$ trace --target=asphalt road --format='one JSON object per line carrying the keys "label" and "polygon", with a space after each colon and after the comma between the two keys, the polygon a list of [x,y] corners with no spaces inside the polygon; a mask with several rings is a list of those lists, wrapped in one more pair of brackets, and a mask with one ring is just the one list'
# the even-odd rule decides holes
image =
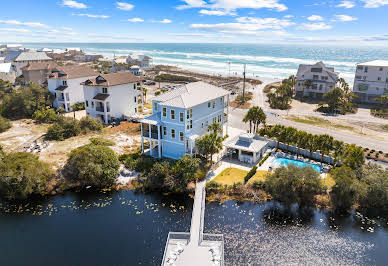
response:
{"label": "asphalt road", "polygon": [[[267,115],[267,124],[280,124],[286,126],[291,126],[296,128],[307,132],[313,134],[327,134],[333,136],[335,139],[343,141],[347,143],[354,144],[371,149],[380,150],[384,152],[384,153],[388,153],[388,144],[387,142],[353,134],[349,132],[346,132],[313,126],[284,119],[280,116],[270,112],[272,110],[266,110],[264,103],[265,98],[262,91],[263,86],[259,86],[254,90],[256,102],[255,104],[263,108]],[[242,122],[243,117],[244,117],[248,110],[241,109],[235,108],[231,108],[230,111],[229,122],[230,120],[229,126],[233,127],[248,130],[250,125]]]}

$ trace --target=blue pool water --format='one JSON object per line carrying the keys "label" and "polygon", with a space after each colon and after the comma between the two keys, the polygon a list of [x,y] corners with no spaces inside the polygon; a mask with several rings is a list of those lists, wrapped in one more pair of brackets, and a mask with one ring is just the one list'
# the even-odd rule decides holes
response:
{"label": "blue pool water", "polygon": [[286,158],[278,157],[273,161],[272,166],[276,168],[276,167],[287,166],[291,164],[293,164],[300,168],[305,167],[311,167],[320,174],[322,167],[318,165],[313,164],[300,161]]}

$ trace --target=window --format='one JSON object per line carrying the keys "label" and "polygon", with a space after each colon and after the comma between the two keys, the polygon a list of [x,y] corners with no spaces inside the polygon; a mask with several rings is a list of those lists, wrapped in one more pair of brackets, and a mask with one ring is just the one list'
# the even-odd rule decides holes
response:
{"label": "window", "polygon": [[184,120],[184,113],[182,112],[180,112],[180,122],[183,122]]}
{"label": "window", "polygon": [[317,75],[313,75],[313,79],[315,80],[319,79],[319,76]]}
{"label": "window", "polygon": [[363,66],[357,66],[357,70],[363,70]]}
{"label": "window", "polygon": [[135,110],[135,113],[137,113],[137,108],[133,109]]}
{"label": "window", "polygon": [[193,122],[194,121],[190,120],[190,129],[194,128],[193,127]]}
{"label": "window", "polygon": [[134,100],[135,104],[137,101],[137,97],[135,95]]}
{"label": "window", "polygon": [[213,101],[212,107],[215,108],[216,102],[217,101]]}
{"label": "window", "polygon": [[202,123],[201,125],[202,129],[204,127],[204,123]]}
{"label": "window", "polygon": [[211,103],[209,101],[208,103],[208,108],[212,107],[211,106]]}
{"label": "window", "polygon": [[378,89],[380,88],[376,87],[376,91],[380,90]]}
{"label": "window", "polygon": [[106,88],[102,88],[102,93],[107,94],[108,93],[108,89]]}
{"label": "window", "polygon": [[67,81],[65,80],[62,82],[63,86],[67,86]]}
{"label": "window", "polygon": [[94,108],[94,101],[90,102],[92,103],[92,108]]}
{"label": "window", "polygon": [[171,129],[171,138],[175,139],[175,129]]}
{"label": "window", "polygon": [[357,74],[356,79],[360,80],[362,77],[358,75]]}
{"label": "window", "polygon": [[220,103],[222,106],[223,102],[223,97],[221,97],[220,99]]}
{"label": "window", "polygon": [[379,71],[383,71],[383,67],[381,67],[380,66]]}
{"label": "window", "polygon": [[158,110],[157,106],[158,107],[157,103],[154,103],[154,110],[157,111]]}
{"label": "window", "polygon": [[175,118],[175,110],[170,110],[170,115],[172,120],[176,119]]}
{"label": "window", "polygon": [[381,81],[381,77],[378,77],[378,81]]}
{"label": "window", "polygon": [[167,115],[167,111],[166,107],[163,107],[163,109],[162,113],[163,117],[166,117]]}
{"label": "window", "polygon": [[368,67],[366,66],[364,70],[365,73],[369,72],[368,71]]}
{"label": "window", "polygon": [[218,118],[218,123],[221,123],[222,121],[222,115],[219,115]]}
{"label": "window", "polygon": [[180,141],[184,141],[184,136],[183,132],[181,132],[179,133],[180,137]]}
{"label": "window", "polygon": [[213,119],[213,123],[216,123],[217,119],[215,116]]}
{"label": "window", "polygon": [[85,101],[85,104],[87,108],[88,106],[88,101]]}
{"label": "window", "polygon": [[323,89],[323,85],[322,84],[319,86],[319,90],[322,90]]}
{"label": "window", "polygon": [[163,135],[166,136],[167,134],[167,128],[165,127],[163,127]]}

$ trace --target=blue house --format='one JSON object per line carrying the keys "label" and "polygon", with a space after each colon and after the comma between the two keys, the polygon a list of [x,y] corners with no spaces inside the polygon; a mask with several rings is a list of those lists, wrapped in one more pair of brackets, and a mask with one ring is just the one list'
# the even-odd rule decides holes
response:
{"label": "blue house", "polygon": [[229,107],[229,92],[223,89],[204,82],[194,82],[180,87],[156,97],[152,99],[153,114],[141,120],[142,151],[145,152],[144,143],[149,142],[149,150],[146,151],[151,156],[159,158],[164,157],[175,159],[179,159],[185,155],[191,155],[196,152],[195,141],[208,132],[207,127],[214,122],[219,123],[223,129],[223,135],[227,134]]}

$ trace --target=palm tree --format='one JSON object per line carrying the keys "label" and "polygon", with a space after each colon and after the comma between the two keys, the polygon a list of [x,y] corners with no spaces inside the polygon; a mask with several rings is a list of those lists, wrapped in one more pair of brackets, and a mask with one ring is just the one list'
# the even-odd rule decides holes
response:
{"label": "palm tree", "polygon": [[251,134],[252,130],[252,125],[253,119],[252,112],[250,112],[250,109],[244,117],[242,121],[245,123],[249,122],[249,131]]}
{"label": "palm tree", "polygon": [[297,131],[295,135],[297,148],[298,148],[297,153],[297,159],[299,156],[301,146],[302,147],[303,147],[305,142],[307,141],[308,135],[306,132],[302,131]]}
{"label": "palm tree", "polygon": [[333,143],[334,159],[334,167],[336,167],[338,162],[341,161],[345,151],[345,146],[344,142],[336,140],[335,139]]}
{"label": "palm tree", "polygon": [[309,135],[306,138],[307,142],[306,140],[306,146],[309,150],[310,154],[310,158],[312,158],[312,152],[316,150],[318,145],[317,140],[317,136],[311,134],[307,134]]}
{"label": "palm tree", "polygon": [[303,88],[303,95],[301,96],[304,96],[304,89],[307,88],[308,89],[312,87],[312,85],[313,85],[311,80],[305,80]]}
{"label": "palm tree", "polygon": [[324,155],[326,152],[327,151],[329,152],[333,147],[334,139],[333,137],[326,134],[324,135],[319,135],[317,138],[317,145],[319,148],[321,152],[321,163],[323,163],[323,159]]}
{"label": "palm tree", "polygon": [[266,119],[266,116],[264,112],[261,107],[255,106],[251,108],[250,108],[245,116],[244,115],[243,122],[245,123],[249,122],[249,126],[250,126],[249,132],[252,133],[252,129],[253,127],[253,132],[257,133],[258,128],[261,123],[265,123]]}
{"label": "palm tree", "polygon": [[215,133],[222,133],[223,131],[221,125],[216,122],[214,122],[208,126],[208,131]]}
{"label": "palm tree", "polygon": [[148,88],[142,88],[143,95],[144,99],[144,103],[146,103],[147,89]]}

